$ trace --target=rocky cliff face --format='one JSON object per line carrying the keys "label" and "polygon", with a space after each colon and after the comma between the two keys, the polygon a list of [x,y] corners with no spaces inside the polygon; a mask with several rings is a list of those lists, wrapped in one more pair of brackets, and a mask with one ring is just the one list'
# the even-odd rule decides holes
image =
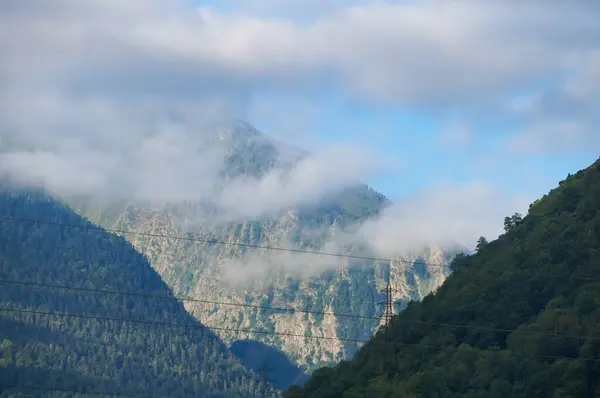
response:
{"label": "rocky cliff face", "polygon": [[[228,343],[244,338],[258,340],[281,350],[297,363],[310,369],[353,356],[358,343],[333,339],[367,340],[379,325],[385,296],[381,291],[389,281],[394,289],[394,297],[400,306],[408,300],[418,300],[439,286],[447,276],[447,269],[414,263],[421,262],[439,264],[447,262],[448,258],[441,250],[431,250],[400,256],[389,262],[318,256],[255,247],[288,247],[373,256],[360,241],[344,239],[344,233],[371,217],[375,217],[388,203],[387,198],[365,186],[357,185],[316,205],[287,210],[265,220],[249,220],[225,224],[212,222],[204,204],[140,204],[126,201],[100,206],[81,198],[69,200],[75,209],[103,227],[135,231],[149,234],[125,234],[135,247],[149,258],[150,262],[177,294],[204,301],[185,302],[187,309],[206,325],[220,328],[268,331],[274,334],[250,334],[243,332],[214,330]],[[258,176],[274,167],[287,167],[305,154],[286,147],[286,163],[281,161],[282,146],[269,140],[251,128],[238,126],[216,136],[216,142],[229,147],[224,175],[228,178],[244,175]],[[263,307],[307,309],[313,313],[272,311]],[[356,318],[324,314],[319,312],[360,315]],[[164,236],[190,237],[196,240],[173,239]],[[228,305],[238,302],[246,306]]]}

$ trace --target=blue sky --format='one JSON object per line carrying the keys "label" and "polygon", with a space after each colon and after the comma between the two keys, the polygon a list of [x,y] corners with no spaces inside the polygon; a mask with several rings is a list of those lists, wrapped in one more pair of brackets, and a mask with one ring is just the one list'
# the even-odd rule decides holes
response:
{"label": "blue sky", "polygon": [[[514,151],[506,148],[507,142],[535,127],[527,118],[512,114],[506,110],[510,102],[524,96],[549,96],[562,89],[577,72],[556,66],[570,53],[570,47],[575,48],[588,41],[582,52],[597,53],[600,47],[599,30],[582,29],[574,34],[573,25],[564,26],[565,47],[555,49],[547,65],[542,65],[520,81],[509,82],[499,90],[490,90],[490,96],[497,96],[488,104],[451,104],[427,106],[407,100],[400,101],[362,98],[340,88],[327,87],[307,93],[300,90],[272,95],[257,92],[257,97],[269,104],[269,112],[247,112],[247,120],[269,134],[284,135],[286,139],[306,148],[313,149],[336,142],[345,141],[366,148],[383,157],[396,158],[403,166],[402,172],[392,167],[369,180],[372,185],[390,197],[406,195],[442,181],[486,180],[506,192],[517,192],[536,197],[552,188],[570,172],[574,172],[594,162],[599,154],[600,132],[587,131],[574,146],[555,149]],[[367,7],[380,3],[367,1],[332,2],[325,5],[314,2],[248,1],[197,2],[198,5],[212,7],[217,11],[255,16],[259,18],[279,18],[302,26],[318,19],[326,19],[355,5]],[[576,19],[580,12],[590,11],[583,2],[564,8],[551,1],[522,10],[531,13],[529,22],[525,17],[524,28],[535,26],[535,18],[543,19],[547,13],[548,25],[556,19],[552,12],[570,12]],[[550,41],[560,36],[560,24],[543,31],[547,24],[543,22],[538,25],[541,31],[529,38],[525,32],[522,38],[538,40],[542,45],[553,46]],[[468,130],[468,137],[444,140],[444,132],[453,128]],[[294,109],[309,108],[309,116],[300,123],[293,118]],[[432,15],[440,11],[430,2],[422,2]],[[499,33],[510,37],[509,26],[499,24]],[[291,113],[284,123],[272,113]],[[415,79],[429,79],[425,68],[422,74],[416,74]],[[391,1],[384,4],[400,6],[413,3]],[[553,140],[553,135],[535,137],[542,141]],[[506,46],[510,48],[512,39],[507,38]],[[564,120],[573,120],[569,114],[563,116]],[[482,13],[481,20],[490,17]],[[466,1],[467,8],[474,3]],[[584,123],[588,120],[575,120]]]}
{"label": "blue sky", "polygon": [[[391,198],[407,195],[443,181],[467,182],[474,179],[487,181],[506,192],[520,192],[535,198],[544,194],[566,176],[588,166],[596,160],[600,153],[597,138],[590,132],[590,139],[574,150],[539,152],[533,151],[515,152],[503,147],[510,138],[519,137],[520,132],[527,127],[527,123],[491,115],[480,117],[466,113],[463,117],[451,116],[437,110],[412,109],[407,106],[397,106],[349,99],[324,92],[302,100],[318,109],[312,117],[308,117],[301,123],[286,118],[283,123],[271,114],[284,113],[299,106],[296,98],[279,97],[269,100],[269,114],[248,112],[247,119],[255,126],[266,133],[278,136],[301,147],[316,150],[320,147],[343,141],[368,149],[378,156],[395,160],[401,166],[387,168],[368,181],[371,185]],[[468,130],[470,136],[444,139],[445,132],[453,128]]]}
{"label": "blue sky", "polygon": [[[104,196],[108,191],[143,199],[198,200],[210,196],[241,218],[276,213],[333,192],[359,178],[399,203],[395,213],[406,231],[414,221],[425,236],[461,237],[461,241],[474,242],[480,233],[494,235],[501,227],[503,215],[526,210],[528,204],[552,188],[569,173],[590,165],[599,155],[600,141],[598,104],[600,100],[600,6],[596,0],[531,2],[480,0],[447,1],[237,0],[208,1],[176,0],[92,0],[0,5],[0,45],[4,56],[0,71],[0,142],[12,143],[0,160],[0,173],[25,183],[42,185],[59,194],[87,193]],[[223,148],[197,154],[215,121],[240,117],[271,136],[315,152],[289,175],[277,171],[260,181],[220,182],[217,171]]]}

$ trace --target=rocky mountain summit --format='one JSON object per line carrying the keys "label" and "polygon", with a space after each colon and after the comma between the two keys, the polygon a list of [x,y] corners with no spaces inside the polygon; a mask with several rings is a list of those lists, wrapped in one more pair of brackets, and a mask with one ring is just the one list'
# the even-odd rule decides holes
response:
{"label": "rocky mountain summit", "polygon": [[[269,249],[279,247],[377,257],[361,239],[347,239],[348,233],[365,221],[377,216],[391,202],[381,194],[358,182],[314,203],[284,210],[273,216],[231,221],[218,221],[220,213],[219,202],[146,203],[124,200],[98,204],[88,198],[69,198],[68,202],[81,214],[106,228],[139,232],[123,235],[140,251],[146,255],[153,266],[177,295],[193,297],[196,301],[186,301],[186,308],[206,325],[230,330],[214,330],[227,343],[248,339],[262,342],[285,353],[291,360],[311,371],[319,366],[352,357],[359,344],[348,340],[368,340],[380,323],[379,316],[383,313],[385,296],[381,291],[389,281],[394,289],[394,298],[400,307],[410,300],[418,300],[441,285],[448,273],[447,268],[433,265],[448,263],[449,255],[435,248],[396,256],[392,262],[304,254]],[[221,176],[226,181],[238,178],[260,178],[273,170],[288,170],[307,156],[305,152],[271,139],[245,123],[239,122],[215,132],[207,142],[211,145],[226,149]],[[275,311],[264,307],[304,309],[311,311]],[[359,317],[335,316],[330,313],[359,315]],[[270,333],[249,333],[236,330],[256,330]]]}

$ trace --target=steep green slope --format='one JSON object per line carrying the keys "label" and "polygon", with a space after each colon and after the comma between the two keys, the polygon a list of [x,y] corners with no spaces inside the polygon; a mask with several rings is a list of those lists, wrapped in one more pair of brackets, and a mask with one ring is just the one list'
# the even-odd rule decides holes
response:
{"label": "steep green slope", "polygon": [[388,330],[383,330],[359,351],[353,360],[332,368],[324,368],[315,372],[304,388],[292,388],[286,393],[287,397],[507,397],[600,397],[600,161],[560,183],[559,187],[531,206],[528,215],[516,224],[507,223],[507,232],[472,255],[457,257],[453,262],[453,273],[436,293],[428,296],[420,303],[410,303]]}
{"label": "steep green slope", "polygon": [[[313,314],[285,313],[215,304],[188,303],[186,308],[205,324],[311,336],[323,336],[365,340],[371,337],[380,320],[367,318],[380,316],[384,306],[378,305],[384,298],[381,290],[390,280],[397,288],[396,299],[400,302],[418,300],[441,284],[448,271],[439,267],[414,268],[411,263],[420,260],[437,264],[447,262],[448,256],[440,250],[401,254],[391,262],[373,262],[311,256],[293,256],[270,250],[252,250],[240,247],[169,239],[163,236],[188,236],[200,239],[266,246],[302,248],[372,256],[376,254],[359,245],[328,248],[325,243],[343,234],[344,228],[358,225],[379,214],[390,202],[385,196],[364,185],[356,184],[315,204],[289,209],[267,219],[239,220],[226,225],[214,223],[210,216],[203,218],[204,204],[195,203],[150,205],[126,201],[100,206],[84,198],[69,198],[69,203],[80,213],[106,228],[143,232],[153,236],[126,234],[124,236],[145,256],[177,295],[189,295],[205,301],[243,303],[253,306],[309,308],[313,311],[356,313],[366,317],[359,319]],[[307,154],[278,143],[247,125],[240,124],[217,134],[216,145],[226,149],[225,172],[226,176],[261,176],[275,168],[286,169]],[[297,364],[307,366],[308,371],[353,356],[357,348],[357,343],[296,338],[283,338],[279,335],[265,334],[242,336],[234,332],[214,331],[229,344],[240,338],[255,339],[282,351]],[[242,261],[244,255],[252,256],[245,269],[235,272],[247,275],[242,285],[230,286],[230,262]],[[312,267],[323,271],[303,276],[301,271]]]}
{"label": "steep green slope", "polygon": [[[56,285],[173,297],[171,291],[147,262],[124,238],[98,230],[90,230],[1,219],[0,224],[0,372],[0,384],[35,386],[73,390],[88,390],[147,396],[238,396],[256,388],[254,378],[227,349],[215,335],[187,313],[180,302],[146,297],[89,292],[36,286],[31,284]],[[0,191],[0,216],[88,226],[92,225],[66,207],[41,195],[32,193],[10,193]],[[2,397],[16,395],[19,389],[0,387]],[[65,313],[84,316],[58,316],[51,313]],[[156,323],[187,325],[191,327],[161,325]],[[121,320],[141,320],[147,323],[134,323]]]}

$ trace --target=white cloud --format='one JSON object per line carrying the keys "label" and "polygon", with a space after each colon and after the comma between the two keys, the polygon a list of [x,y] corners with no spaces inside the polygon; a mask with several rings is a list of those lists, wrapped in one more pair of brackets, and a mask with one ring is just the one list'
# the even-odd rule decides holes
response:
{"label": "white cloud", "polygon": [[[223,279],[235,285],[247,285],[252,282],[274,280],[283,277],[292,277],[305,280],[331,270],[340,269],[348,266],[350,262],[347,258],[318,255],[312,255],[290,252],[282,252],[250,251],[242,256],[229,259],[222,264],[223,274]],[[342,248],[327,245],[319,250],[323,252],[327,246],[333,249],[332,253],[343,252]],[[286,247],[295,247],[291,243]]]}
{"label": "white cloud", "polygon": [[[531,83],[559,76],[550,86],[561,95],[547,95],[537,108],[542,114],[552,110],[563,131],[577,132],[576,123],[587,122],[598,87],[599,10],[597,1],[566,2],[555,0],[533,2],[464,0],[459,2],[420,1],[390,2],[345,6],[336,5],[318,11],[303,9],[315,18],[299,23],[287,17],[262,17],[256,2],[254,15],[240,12],[225,13],[206,6],[196,10],[188,9],[187,2],[170,0],[67,0],[37,1],[0,3],[0,134],[5,150],[0,161],[0,170],[29,183],[41,183],[58,192],[100,191],[157,200],[215,198],[240,217],[276,212],[288,206],[314,201],[347,183],[370,176],[381,165],[356,149],[330,148],[306,160],[289,174],[276,171],[259,180],[236,180],[225,185],[219,178],[223,147],[197,153],[205,144],[205,134],[220,120],[243,113],[257,92],[265,89],[289,93],[297,89],[329,91],[398,104],[442,109],[499,103],[524,82]],[[429,230],[436,241],[454,234],[471,242],[475,229],[447,202],[462,208],[456,192],[450,190],[433,199],[426,197],[406,202],[420,210],[413,213],[428,219],[421,223],[406,209],[390,219],[409,219],[410,232],[396,236],[409,242],[423,240]],[[456,218],[447,222],[448,233],[441,233],[436,220],[443,220],[443,211]],[[492,200],[493,195],[482,188],[473,188],[472,197]],[[561,129],[537,127],[537,134]],[[476,204],[466,201],[465,213]],[[481,214],[477,221],[490,220]],[[527,121],[537,121],[528,113]]]}
{"label": "white cloud", "polygon": [[[385,165],[361,149],[341,145],[331,146],[313,154],[305,155],[274,142],[275,148],[281,148],[275,160],[282,164],[298,163],[286,169],[276,168],[259,177],[249,176],[223,179],[224,163],[232,148],[228,134],[236,134],[236,130],[223,135],[221,126],[215,127],[212,120],[192,115],[188,121],[185,113],[166,115],[161,107],[148,106],[136,113],[130,107],[115,109],[106,104],[79,104],[75,109],[86,110],[87,120],[82,120],[76,115],[68,119],[69,128],[61,131],[62,121],[54,119],[56,112],[63,116],[71,111],[46,106],[43,100],[38,113],[47,112],[46,126],[31,124],[27,118],[16,121],[17,130],[5,130],[0,155],[0,175],[20,183],[41,186],[58,195],[90,195],[100,199],[128,198],[147,202],[173,202],[206,201],[218,204],[222,211],[222,222],[273,216],[288,208],[315,203],[375,173]],[[267,139],[259,136],[254,138],[250,133],[245,139],[254,140],[257,145],[272,145]],[[260,153],[250,155],[261,157]]]}
{"label": "white cloud", "polygon": [[196,12],[186,10],[182,2],[153,0],[149,2],[54,1],[51,11],[47,3],[37,2],[29,7],[3,7],[1,16],[5,66],[13,76],[45,71],[44,76],[56,79],[69,79],[73,85],[85,85],[101,79],[103,90],[168,90],[171,83],[180,91],[185,91],[182,82],[196,87],[216,81],[224,85],[254,86],[262,84],[292,85],[301,82],[323,83],[322,75],[332,78],[329,84],[339,83],[358,95],[399,102],[457,106],[461,103],[485,100],[503,93],[528,79],[567,68],[566,53],[586,53],[597,47],[599,33],[597,27],[598,7],[588,2],[568,3],[556,1],[527,3],[481,1],[376,3],[339,8],[309,24],[297,24],[288,19],[262,18],[237,13],[220,13],[206,6]]}
{"label": "white cloud", "polygon": [[428,246],[445,248],[464,247],[472,249],[481,235],[486,236],[489,240],[494,239],[502,232],[502,221],[504,217],[518,211],[525,212],[534,198],[507,195],[484,182],[471,182],[463,184],[444,183],[400,200],[389,208],[380,218],[367,221],[361,229],[359,234],[366,239],[377,253],[386,256],[393,256],[401,253],[413,251],[418,248]]}
{"label": "white cloud", "polygon": [[353,185],[373,174],[381,167],[386,165],[378,165],[373,156],[368,156],[362,151],[352,147],[338,146],[325,151],[314,153],[302,160],[290,171],[276,169],[259,179],[251,178],[238,179],[227,185],[223,191],[219,193],[218,203],[227,208],[229,213],[241,212],[237,219],[242,219],[246,217],[259,218],[272,209],[280,210],[299,204],[317,203],[327,195],[339,192],[346,187]]}
{"label": "white cloud", "polygon": [[600,101],[600,42],[597,49],[584,54],[573,55],[567,59],[572,68],[572,72],[567,79],[560,84],[533,92],[513,99],[508,102],[508,111],[505,115],[519,121],[522,128],[506,141],[508,149],[521,153],[536,154],[576,154],[589,153],[597,155],[600,144],[600,133],[597,128],[600,123],[600,115],[597,111],[597,105]]}
{"label": "white cloud", "polygon": [[595,127],[587,126],[582,122],[575,121],[555,120],[547,120],[536,123],[506,142],[513,151],[528,154],[571,153],[586,150],[590,150],[596,152],[600,146],[600,134],[596,131]]}
{"label": "white cloud", "polygon": [[571,61],[572,66],[577,72],[567,82],[565,89],[565,93],[581,100],[587,100],[595,98],[600,95],[600,43],[594,51],[587,52],[574,57]]}
{"label": "white cloud", "polygon": [[[51,107],[61,107],[59,100],[69,98],[68,109],[62,116],[62,128],[69,128],[70,118],[88,119],[85,110],[78,109],[78,101],[118,104],[134,109],[149,98],[159,98],[174,108],[184,102],[198,111],[211,102],[214,114],[241,115],[250,104],[256,108],[256,92],[292,93],[312,88],[312,92],[334,92],[412,107],[426,106],[437,110],[497,104],[523,85],[550,85],[549,91],[565,90],[569,97],[586,98],[585,107],[562,107],[567,121],[589,116],[598,88],[598,56],[600,49],[599,8],[596,1],[564,2],[556,0],[529,3],[468,0],[457,2],[420,1],[342,2],[274,2],[270,0],[250,0],[220,4],[229,13],[205,6],[193,10],[184,0],[85,1],[52,0],[3,3],[0,7],[0,49],[4,57],[0,69],[0,115],[3,124],[15,129],[15,123],[44,126]],[[22,104],[43,105],[40,114],[24,111]],[[293,16],[312,15],[309,21],[297,22]],[[288,115],[289,120],[303,121],[300,115]]]}
{"label": "white cloud", "polygon": [[[473,250],[479,237],[483,235],[490,241],[502,233],[502,219],[519,211],[525,214],[529,205],[537,198],[505,194],[483,181],[474,181],[465,184],[443,183],[405,197],[385,210],[379,217],[370,219],[363,224],[335,230],[319,230],[303,231],[304,236],[316,235],[326,239],[322,246],[312,249],[323,253],[349,253],[401,261],[414,261],[424,254],[423,248],[430,248],[434,254],[439,249],[445,252],[456,250]],[[252,250],[239,257],[229,259],[222,264],[225,280],[237,284],[242,284],[285,276],[290,276],[305,279],[318,275],[324,272],[349,266],[372,266],[374,261],[323,255],[310,255],[295,252],[260,250]],[[279,247],[295,247],[293,237],[284,232],[268,245]],[[433,261],[425,258],[425,262],[440,263],[439,258]]]}

